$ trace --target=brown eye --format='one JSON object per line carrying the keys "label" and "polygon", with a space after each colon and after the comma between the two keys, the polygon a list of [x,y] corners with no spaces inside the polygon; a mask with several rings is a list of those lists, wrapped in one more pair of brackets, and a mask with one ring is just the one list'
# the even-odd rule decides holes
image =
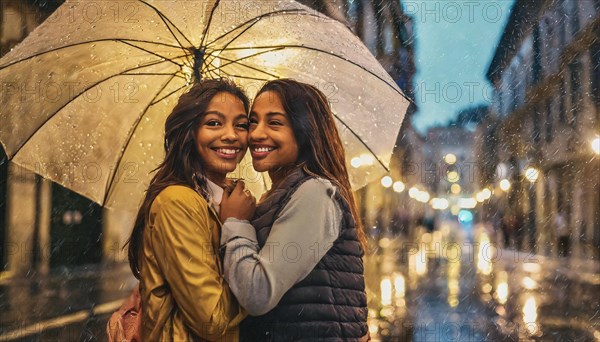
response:
{"label": "brown eye", "polygon": [[219,121],[215,120],[211,120],[204,124],[207,126],[212,127],[216,127],[221,125],[221,123]]}

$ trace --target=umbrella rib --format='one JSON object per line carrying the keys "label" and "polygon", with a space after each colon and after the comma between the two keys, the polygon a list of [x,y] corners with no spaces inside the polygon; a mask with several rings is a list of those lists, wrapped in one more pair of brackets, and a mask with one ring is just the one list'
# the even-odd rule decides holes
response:
{"label": "umbrella rib", "polygon": [[206,26],[203,31],[200,46],[197,48],[202,49],[202,47],[203,47],[209,31],[210,25],[211,25],[214,14],[214,13],[220,2],[219,0],[216,0],[214,5],[212,9]]}
{"label": "umbrella rib", "polygon": [[[244,29],[232,39],[225,44],[222,48],[216,49],[213,51],[222,51],[226,49],[230,44],[242,35],[249,30],[262,19],[272,15],[274,15],[287,12],[284,10],[280,10],[278,11],[270,12],[249,20],[229,31],[220,37],[212,41],[211,43],[207,44],[207,47],[211,45],[215,42],[222,37],[224,37],[242,27],[246,25],[249,25]],[[210,62],[206,61],[208,66],[216,58],[216,55]],[[297,10],[293,12],[300,12],[300,10]],[[213,55],[209,56],[210,57]]]}
{"label": "umbrella rib", "polygon": [[169,97],[180,90],[186,87],[187,85],[188,84],[184,85],[171,92],[165,96],[157,100],[156,100],[149,105],[153,105],[160,102],[161,101]]}
{"label": "umbrella rib", "polygon": [[[175,74],[171,73],[132,73],[126,72],[128,73],[124,73],[121,75],[136,76],[170,76]],[[185,77],[178,75],[176,75],[174,76],[178,78],[186,80],[185,79]]]}
{"label": "umbrella rib", "polygon": [[[131,141],[133,134],[136,130],[139,124],[148,111],[148,110],[153,103],[149,103],[144,109],[141,114],[138,118],[128,136],[123,148],[120,152],[120,154],[115,165],[116,166],[112,175],[106,185],[104,198],[101,205],[104,205],[108,199],[110,187],[115,178],[118,173],[119,166],[125,153],[125,149]],[[167,80],[157,92],[154,97],[153,100],[157,98],[159,95],[167,86],[173,79],[176,75],[172,75],[172,77]]]}
{"label": "umbrella rib", "polygon": [[364,71],[370,74],[386,84],[405,99],[410,102],[413,102],[400,90],[396,90],[392,85],[382,78],[376,74],[370,71],[361,65],[352,61],[348,59],[331,52],[316,48],[302,45],[279,45],[275,46],[270,46],[248,47],[232,48],[222,49],[227,51],[236,50],[252,49],[275,48],[294,48],[305,49],[323,53],[334,57],[358,67]]}
{"label": "umbrella rib", "polygon": [[[279,78],[279,76],[262,70],[258,68],[247,65],[243,63],[239,63],[238,61],[230,59],[223,57],[219,57],[221,58],[232,63],[234,63],[238,64],[242,66],[250,69],[267,75],[275,78]],[[219,68],[215,68],[211,69],[206,69],[208,70],[212,70],[217,69]]]}
{"label": "umbrella rib", "polygon": [[[108,38],[106,39],[100,39],[77,43],[59,47],[55,48],[45,51],[37,53],[16,61],[0,66],[0,70],[11,66],[34,58],[45,54],[58,51],[64,49],[92,43],[111,42],[118,42],[123,43],[127,41],[152,44],[164,46],[174,48],[179,48],[181,47],[168,44],[160,43],[150,41],[127,39]],[[134,47],[139,48],[135,44]]]}
{"label": "umbrella rib", "polygon": [[173,24],[173,22],[154,6],[146,2],[146,1],[139,0],[137,1],[141,2],[149,7],[155,11],[163,21],[173,36],[177,41],[180,45],[179,47],[183,49],[185,48],[181,45],[181,43],[169,26],[165,21],[165,20],[169,22],[179,33],[186,40],[190,47],[193,47],[193,45],[189,39],[187,37],[177,26]]}
{"label": "umbrella rib", "polygon": [[28,143],[35,134],[38,131],[48,122],[60,111],[79,97],[92,88],[96,86],[117,76],[121,76],[133,70],[147,67],[148,66],[156,65],[161,63],[165,61],[158,62],[154,62],[147,65],[138,66],[121,72],[116,74],[111,75],[95,83],[91,84],[80,92],[74,96],[74,97],[58,108],[43,121],[39,126],[19,147],[13,154],[13,156],[17,154],[22,147]]}
{"label": "umbrella rib", "polygon": [[[125,41],[121,42],[125,44],[138,49],[155,56],[162,58],[180,67],[183,67],[183,64],[180,64],[174,61],[174,59],[168,58],[164,56],[158,54],[146,49],[130,43]],[[183,52],[186,54],[175,57],[177,58],[186,57],[186,60],[189,55],[189,52],[184,50]]]}
{"label": "umbrella rib", "polygon": [[334,114],[333,114],[336,119],[354,135],[360,142],[376,159],[383,168],[388,172],[390,172],[389,168],[385,166],[383,162],[371,148],[364,142],[360,136],[341,119],[338,115]]}
{"label": "umbrella rib", "polygon": [[[265,13],[261,15],[254,18],[250,19],[243,23],[233,28],[205,45],[207,47],[211,45],[235,31],[249,24],[251,24],[249,28],[265,17],[273,16],[279,14],[298,13],[307,12],[303,9],[289,9],[285,10],[281,10]],[[312,15],[311,13],[306,15]],[[236,39],[236,36],[232,41]]]}
{"label": "umbrella rib", "polygon": [[[240,28],[247,24],[249,25],[239,33],[225,44],[221,49],[215,49],[221,51],[225,49],[232,43],[241,36],[249,30],[261,20],[269,16],[289,12],[285,10],[278,10],[280,11],[275,11],[263,14],[246,22],[238,27]],[[226,35],[238,29],[234,28],[234,29],[230,30]],[[206,46],[209,46],[217,40],[215,40]],[[300,12],[300,10],[296,10],[295,12]]]}
{"label": "umbrella rib", "polygon": [[[191,65],[191,61],[189,58],[189,51],[186,50],[183,46],[178,38],[170,27],[166,20],[167,18],[163,16],[163,14],[159,12],[157,12],[159,16],[173,37],[178,43],[183,52],[187,54],[185,56],[187,60]],[[188,42],[191,46],[191,43],[175,25],[169,20],[169,23],[175,27],[184,37]]]}

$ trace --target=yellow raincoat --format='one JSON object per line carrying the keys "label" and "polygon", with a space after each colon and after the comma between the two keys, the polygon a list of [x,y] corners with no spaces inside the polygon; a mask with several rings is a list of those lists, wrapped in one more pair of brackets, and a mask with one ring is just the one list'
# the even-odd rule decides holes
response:
{"label": "yellow raincoat", "polygon": [[238,341],[238,325],[245,315],[223,278],[221,263],[215,251],[218,251],[221,224],[217,215],[211,206],[196,191],[184,186],[169,186],[158,195],[151,206],[148,224],[144,232],[143,255],[140,262],[141,268],[140,292],[142,299],[142,333],[143,341],[195,341],[199,340]]}

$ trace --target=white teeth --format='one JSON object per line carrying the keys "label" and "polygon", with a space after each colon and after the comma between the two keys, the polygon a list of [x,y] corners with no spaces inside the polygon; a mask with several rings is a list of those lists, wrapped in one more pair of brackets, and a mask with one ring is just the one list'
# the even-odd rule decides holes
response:
{"label": "white teeth", "polygon": [[261,147],[257,148],[254,148],[254,151],[257,152],[268,152],[274,150],[274,148],[270,147]]}
{"label": "white teeth", "polygon": [[239,149],[228,149],[220,148],[215,150],[217,151],[217,152],[225,154],[232,155],[240,151]]}

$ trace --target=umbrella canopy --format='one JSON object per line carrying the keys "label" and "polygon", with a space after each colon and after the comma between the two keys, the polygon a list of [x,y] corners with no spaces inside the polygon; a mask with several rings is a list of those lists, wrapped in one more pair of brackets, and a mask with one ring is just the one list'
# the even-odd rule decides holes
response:
{"label": "umbrella canopy", "polygon": [[[165,120],[180,96],[193,82],[203,78],[230,77],[253,96],[265,80],[288,77],[316,86],[328,96],[335,114],[350,166],[352,185],[358,188],[385,173],[408,102],[395,83],[361,42],[344,25],[293,1],[240,2],[236,1],[84,1],[76,0],[66,2],[19,45],[0,60],[0,79],[2,83],[0,102],[0,140],[10,160],[108,207],[136,210],[149,181],[151,172],[163,158],[163,133]],[[238,172],[241,177],[257,180],[247,162]]]}

